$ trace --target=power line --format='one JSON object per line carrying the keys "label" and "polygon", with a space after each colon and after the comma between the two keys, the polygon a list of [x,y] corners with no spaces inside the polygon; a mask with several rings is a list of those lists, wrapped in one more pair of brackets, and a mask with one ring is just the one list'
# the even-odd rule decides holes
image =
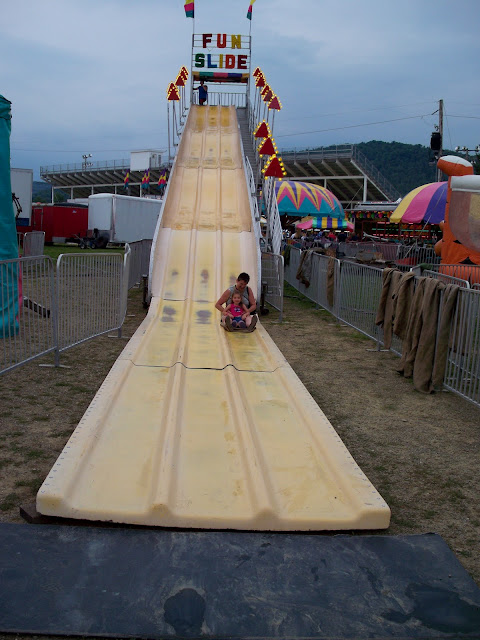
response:
{"label": "power line", "polygon": [[449,117],[458,118],[475,119],[480,119],[480,116],[475,116],[457,115],[449,115]]}
{"label": "power line", "polygon": [[[18,148],[12,147],[11,150],[14,151],[31,152],[54,153],[81,153],[85,152],[85,148],[77,150],[64,150],[32,149],[28,149]],[[104,153],[125,152],[130,153],[132,150],[132,148],[124,149],[113,149],[91,150],[92,153]]]}
{"label": "power line", "polygon": [[394,119],[361,124],[353,125],[348,125],[339,127],[316,130],[301,132],[286,134],[278,135],[274,136],[277,138],[286,137],[291,137],[299,135],[303,135],[315,133],[319,133],[332,131],[336,131],[346,129],[363,127],[375,125],[406,120],[411,119],[420,119],[431,115],[430,112],[429,114],[425,114]]}
{"label": "power line", "polygon": [[[402,105],[396,105],[365,109],[355,109],[347,111],[313,115],[311,116],[301,116],[302,120],[342,115],[347,115],[353,113],[359,113],[366,112],[387,110],[392,109],[397,109],[428,104],[431,104],[431,101],[423,101],[425,102],[414,103]],[[298,119],[299,118],[288,118],[286,119],[282,118],[282,122],[285,122]]]}

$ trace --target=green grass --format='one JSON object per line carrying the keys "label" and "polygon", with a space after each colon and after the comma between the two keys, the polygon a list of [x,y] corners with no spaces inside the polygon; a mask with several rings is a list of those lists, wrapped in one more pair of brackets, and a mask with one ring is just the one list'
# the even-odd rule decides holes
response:
{"label": "green grass", "polygon": [[392,519],[391,517],[392,523],[402,527],[414,529],[416,525],[414,521],[409,519],[398,516],[396,514],[392,514]]}
{"label": "green grass", "polygon": [[25,452],[25,458],[32,460],[33,459],[37,459],[41,458],[45,455],[43,451],[38,449],[31,449]]}
{"label": "green grass", "polygon": [[18,488],[22,487],[26,487],[30,488],[36,493],[42,484],[44,479],[42,478],[34,478],[30,480],[23,480],[17,481],[14,486]]}
{"label": "green grass", "polygon": [[78,247],[68,245],[60,244],[50,245],[44,247],[44,255],[48,256],[56,261],[60,254],[64,254],[79,253],[83,255],[94,253],[115,253],[124,254],[124,248],[109,248],[100,250],[84,249],[83,250]]}
{"label": "green grass", "polygon": [[0,502],[0,510],[3,511],[7,511],[13,508],[18,504],[19,496],[15,493],[11,493],[6,496],[2,502]]}

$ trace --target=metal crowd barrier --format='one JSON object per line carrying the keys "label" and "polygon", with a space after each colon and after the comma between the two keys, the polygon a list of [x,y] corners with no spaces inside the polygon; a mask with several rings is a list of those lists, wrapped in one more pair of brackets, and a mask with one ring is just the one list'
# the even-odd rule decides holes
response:
{"label": "metal crowd barrier", "polygon": [[321,254],[313,252],[311,256],[312,263],[309,278],[310,284],[309,286],[299,281],[296,277],[301,262],[302,251],[292,246],[290,250],[289,264],[285,269],[285,280],[305,296],[320,306],[321,306],[337,316],[336,307],[336,301],[338,297],[337,291],[339,286],[340,262],[338,259]]}
{"label": "metal crowd barrier", "polygon": [[55,350],[57,342],[56,329],[54,264],[49,257],[20,258],[0,262],[0,374]]}
{"label": "metal crowd barrier", "polygon": [[141,240],[129,244],[131,252],[130,260],[128,284],[128,289],[140,284],[144,275],[148,276],[152,240]]}
{"label": "metal crowd barrier", "polygon": [[284,262],[283,256],[278,254],[266,253],[262,253],[261,257],[262,291],[265,295],[265,301],[280,312],[279,321],[281,322],[283,318]]}
{"label": "metal crowd barrier", "polygon": [[299,267],[302,251],[296,247],[292,246],[290,250],[288,265],[285,265],[284,277],[287,282],[308,298],[317,304],[319,302],[316,300],[314,288],[307,287],[295,278]]}
{"label": "metal crowd barrier", "polygon": [[420,264],[426,263],[434,265],[439,264],[441,258],[435,254],[435,251],[433,247],[421,247],[414,245],[406,245],[398,244],[398,251],[396,259],[396,264],[411,267]]}
{"label": "metal crowd barrier", "polygon": [[23,240],[23,257],[38,256],[42,256],[44,253],[44,248],[45,232],[41,231],[34,231],[25,233]]}
{"label": "metal crowd barrier", "polygon": [[347,324],[355,328],[362,333],[378,342],[382,342],[383,337],[375,321],[383,284],[382,269],[343,260],[340,274],[338,310],[338,318]]}
{"label": "metal crowd barrier", "polygon": [[338,311],[337,307],[338,299],[338,290],[340,279],[340,261],[336,258],[320,254],[313,254],[313,264],[317,272],[317,283],[316,300],[318,304],[333,314],[338,318]]}
{"label": "metal crowd barrier", "polygon": [[456,310],[452,325],[446,371],[443,385],[448,389],[471,401],[480,406],[480,291],[475,289],[461,289],[458,294]]}
{"label": "metal crowd barrier", "polygon": [[59,257],[56,267],[50,258],[45,256],[20,258],[0,262],[0,374],[51,352],[55,352],[55,364],[59,365],[59,354],[70,347],[107,332],[117,329],[119,337],[126,313],[129,272],[130,248],[126,244],[125,254],[68,254]]}
{"label": "metal crowd barrier", "polygon": [[383,259],[387,262],[395,262],[402,267],[404,266],[409,268],[418,264],[425,263],[438,264],[440,259],[435,254],[433,247],[420,247],[413,245],[404,245],[400,243],[364,242],[355,243],[351,242],[343,242],[338,245],[339,254],[347,258],[357,257],[360,253],[368,257],[372,257],[376,254],[381,254]]}
{"label": "metal crowd barrier", "polygon": [[121,254],[105,254],[66,254],[59,256],[57,263],[58,336],[58,351],[61,352],[85,341],[113,330],[118,330],[120,336],[125,313],[122,292],[124,259]]}
{"label": "metal crowd barrier", "polygon": [[436,264],[429,266],[429,269],[447,276],[461,279],[468,282],[472,286],[480,282],[480,265],[452,264]]}
{"label": "metal crowd barrier", "polygon": [[396,260],[398,248],[399,245],[395,243],[375,243],[376,251],[382,254],[383,258],[386,262],[393,262]]}
{"label": "metal crowd barrier", "polygon": [[351,258],[356,256],[358,243],[354,243],[340,242],[338,247],[339,253],[343,255],[346,258]]}
{"label": "metal crowd barrier", "polygon": [[437,279],[441,281],[445,284],[454,284],[460,287],[469,289],[470,287],[469,283],[466,280],[446,274],[440,271],[435,271],[428,269],[422,271],[422,275],[426,277],[431,277]]}
{"label": "metal crowd barrier", "polygon": [[[375,323],[383,285],[383,269],[360,264],[346,260],[338,263],[338,269],[335,273],[335,305],[327,304],[321,294],[325,291],[324,266],[329,257],[321,255],[314,256],[310,277],[310,286],[306,287],[295,278],[300,264],[301,251],[292,247],[289,256],[289,263],[285,268],[285,280],[311,300],[332,312],[336,318],[351,326],[367,336],[377,341],[377,349],[383,344],[383,332]],[[451,323],[448,357],[443,386],[468,400],[480,406],[480,283],[474,283],[471,288],[466,280],[438,271],[425,270],[422,275],[436,278],[447,284],[459,285],[458,298],[454,319]],[[393,335],[390,350],[398,355],[402,353],[402,340]],[[416,283],[419,276],[415,276]]]}

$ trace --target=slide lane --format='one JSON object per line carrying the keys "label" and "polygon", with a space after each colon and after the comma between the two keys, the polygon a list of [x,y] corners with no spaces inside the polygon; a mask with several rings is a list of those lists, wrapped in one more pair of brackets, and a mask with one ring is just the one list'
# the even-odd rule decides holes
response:
{"label": "slide lane", "polygon": [[155,248],[151,306],[144,321],[120,355],[37,495],[37,508],[40,513],[68,517],[170,527],[264,530],[326,530],[387,528],[389,524],[389,508],[349,454],[337,434],[259,322],[254,333],[227,333],[222,329],[213,303],[242,270],[252,274],[251,287],[256,291],[256,250],[243,167],[235,108],[192,107],[183,135]]}

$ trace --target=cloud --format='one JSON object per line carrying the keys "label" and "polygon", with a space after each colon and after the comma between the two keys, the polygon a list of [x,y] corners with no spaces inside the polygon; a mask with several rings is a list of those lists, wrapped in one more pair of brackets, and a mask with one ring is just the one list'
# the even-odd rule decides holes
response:
{"label": "cloud", "polygon": [[[374,138],[427,144],[437,115],[405,120],[399,118],[433,113],[443,97],[447,114],[477,115],[480,102],[480,89],[476,80],[479,55],[478,27],[478,0],[405,0],[401,3],[390,3],[383,0],[297,0],[259,0],[254,4],[252,23],[245,19],[249,0],[196,0],[195,32],[253,34],[252,64],[261,67],[285,108],[276,116],[275,129],[279,137],[288,133],[329,129],[333,130],[278,140],[279,146],[355,142]],[[114,0],[17,0],[2,4],[2,20],[0,24],[0,58],[9,62],[0,66],[0,92],[12,101],[12,162],[39,164],[49,164],[78,159],[78,150],[95,151],[98,160],[128,156],[128,149],[165,146],[167,137],[165,90],[183,64],[190,68],[192,20],[185,18],[181,0],[174,2]],[[480,141],[480,119],[448,119],[445,126],[453,144],[477,145]],[[396,122],[354,128],[350,126],[391,119]]]}

